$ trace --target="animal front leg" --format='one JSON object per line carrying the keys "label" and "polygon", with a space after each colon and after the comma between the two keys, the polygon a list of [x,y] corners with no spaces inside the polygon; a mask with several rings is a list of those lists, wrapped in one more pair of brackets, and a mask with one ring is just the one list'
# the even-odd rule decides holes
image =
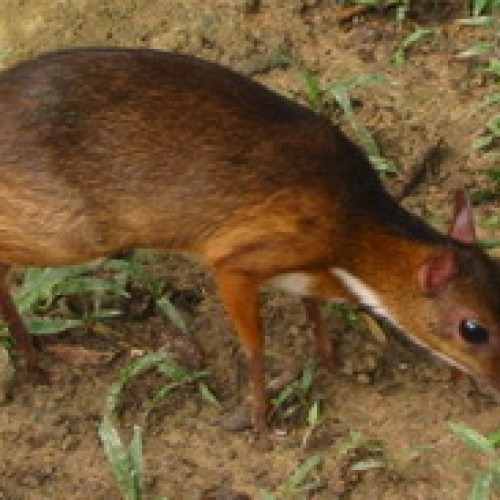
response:
{"label": "animal front leg", "polygon": [[27,330],[21,317],[10,295],[6,282],[8,271],[8,267],[0,266],[0,310],[4,320],[7,324],[11,335],[15,342],[16,346],[25,362],[27,369],[31,372],[37,372],[39,368],[38,361],[38,356],[34,345],[33,338]]}
{"label": "animal front leg", "polygon": [[265,385],[264,348],[264,339],[259,312],[258,297],[259,282],[238,273],[217,269],[215,275],[223,303],[236,328],[239,340],[245,354],[250,375],[252,402],[252,417],[254,428],[261,433],[267,430],[267,418],[268,402]]}

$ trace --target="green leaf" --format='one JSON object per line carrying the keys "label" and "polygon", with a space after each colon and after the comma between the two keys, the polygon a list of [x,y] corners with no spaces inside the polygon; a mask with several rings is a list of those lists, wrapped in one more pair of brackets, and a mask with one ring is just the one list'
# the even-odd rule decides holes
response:
{"label": "green leaf", "polygon": [[494,27],[497,23],[497,22],[494,16],[477,16],[477,17],[458,19],[457,23],[465,26],[478,27]]}
{"label": "green leaf", "polygon": [[112,384],[108,392],[106,400],[106,411],[108,415],[111,415],[116,409],[122,391],[127,382],[150,369],[165,361],[170,359],[169,353],[162,351],[152,353],[148,354],[131,362],[131,363],[121,370],[118,381]]}
{"label": "green leaf", "polygon": [[384,173],[394,173],[397,169],[395,163],[388,159],[382,157],[378,144],[371,133],[363,124],[358,121],[354,112],[350,95],[350,91],[359,86],[364,85],[378,83],[387,83],[387,78],[374,74],[367,74],[358,76],[341,82],[337,82],[326,87],[333,95],[342,112],[359,139],[363,148],[367,153],[370,160],[376,169]]}
{"label": "green leaf", "polygon": [[499,444],[500,444],[500,430],[497,430],[489,435],[488,437],[488,441],[495,447]]}
{"label": "green leaf", "polygon": [[303,370],[302,377],[300,381],[301,390],[305,395],[311,390],[314,382],[316,367],[314,362],[308,361],[305,365]]}
{"label": "green leaf", "polygon": [[498,78],[499,76],[500,78],[500,59],[490,59],[488,63],[488,66],[483,70],[485,71],[492,74]]}
{"label": "green leaf", "polygon": [[489,500],[490,496],[493,479],[493,471],[484,471],[477,475],[474,480],[472,490],[469,497],[469,500]]}
{"label": "green leaf", "polygon": [[414,44],[423,39],[428,37],[434,33],[435,29],[427,29],[419,28],[412,33],[404,39],[395,51],[391,59],[392,64],[397,65],[402,65],[405,61],[406,55],[406,51]]}
{"label": "green leaf", "polygon": [[117,430],[114,426],[110,417],[105,415],[102,420],[99,430],[99,437],[103,445],[106,454],[110,463],[118,485],[126,500],[140,500],[141,496],[141,492],[137,491],[136,484],[135,475],[129,455],[122,442]]}
{"label": "green leaf", "polygon": [[58,296],[73,295],[78,295],[86,293],[100,294],[109,293],[120,296],[128,296],[128,294],[121,285],[108,280],[103,279],[91,276],[83,276],[79,277],[74,277],[55,285],[52,292],[53,294]]}
{"label": "green leaf", "polygon": [[492,228],[500,227],[500,215],[492,215],[483,221],[481,225],[485,227],[494,227]]}
{"label": "green leaf", "polygon": [[500,239],[492,239],[490,240],[481,240],[479,241],[479,245],[486,250],[500,247]]}
{"label": "green leaf", "polygon": [[493,135],[487,135],[478,138],[474,140],[472,145],[473,149],[477,150],[486,148],[491,146],[493,142],[494,138]]}
{"label": "green leaf", "polygon": [[494,455],[495,451],[494,447],[488,438],[476,431],[475,429],[458,424],[453,423],[449,423],[449,426],[451,429],[461,440],[472,448],[481,453],[489,455]]}
{"label": "green leaf", "polygon": [[300,465],[296,469],[288,479],[284,486],[284,491],[292,493],[298,490],[300,486],[305,480],[310,473],[323,461],[322,457],[318,455],[315,455],[308,458]]}
{"label": "green leaf", "polygon": [[320,420],[320,408],[321,406],[319,401],[315,401],[310,408],[307,417],[307,422],[309,426],[317,426]]}
{"label": "green leaf", "polygon": [[200,381],[198,385],[198,386],[202,399],[213,406],[218,407],[216,408],[221,408],[221,404],[213,393],[204,382]]}
{"label": "green leaf", "polygon": [[274,407],[279,408],[295,393],[297,386],[296,388],[296,383],[291,383],[283,388],[280,392],[276,397],[271,399],[271,403]]}
{"label": "green leaf", "polygon": [[277,500],[275,495],[265,490],[259,490],[259,494],[261,498],[261,500]]}
{"label": "green leaf", "polygon": [[473,3],[472,15],[475,17],[479,16],[484,13],[484,12],[488,6],[490,0],[474,0]]}
{"label": "green leaf", "polygon": [[388,462],[386,460],[378,459],[367,459],[358,462],[351,466],[350,470],[360,472],[375,469],[385,468],[388,466]]}
{"label": "green leaf", "polygon": [[301,71],[301,74],[305,82],[305,87],[307,100],[311,108],[316,111],[321,111],[322,105],[322,100],[324,92],[323,88],[322,88],[318,78],[309,70],[306,69]]}
{"label": "green leaf", "polygon": [[470,115],[471,116],[473,116],[484,109],[484,108],[500,103],[500,93],[492,93],[487,96],[476,106],[471,110]]}
{"label": "green leaf", "polygon": [[354,3],[359,5],[363,5],[376,7],[380,5],[381,5],[383,0],[354,0]]}
{"label": "green leaf", "polygon": [[23,316],[23,320],[29,332],[34,335],[50,335],[60,333],[67,330],[82,326],[84,321],[77,319],[70,319],[47,317]]}
{"label": "green leaf", "polygon": [[458,57],[471,57],[492,54],[495,49],[495,44],[490,42],[479,42],[468,49],[460,53]]}
{"label": "green leaf", "polygon": [[182,316],[176,307],[165,297],[160,297],[162,298],[157,299],[156,303],[160,311],[180,330],[185,333],[187,332],[187,327]]}
{"label": "green leaf", "polygon": [[497,183],[500,183],[500,168],[489,168],[484,171],[485,175],[486,175],[493,181]]}
{"label": "green leaf", "polygon": [[500,113],[499,115],[495,115],[490,118],[489,119],[487,123],[487,127],[495,137],[500,137]]}
{"label": "green leaf", "polygon": [[384,157],[375,155],[372,155],[368,157],[370,161],[376,170],[383,173],[390,174],[395,174],[398,170],[398,166],[394,161]]}
{"label": "green leaf", "polygon": [[143,444],[142,429],[139,425],[134,425],[132,437],[129,448],[129,458],[131,466],[132,475],[134,480],[135,498],[139,499],[141,497],[144,486],[143,482],[144,478]]}

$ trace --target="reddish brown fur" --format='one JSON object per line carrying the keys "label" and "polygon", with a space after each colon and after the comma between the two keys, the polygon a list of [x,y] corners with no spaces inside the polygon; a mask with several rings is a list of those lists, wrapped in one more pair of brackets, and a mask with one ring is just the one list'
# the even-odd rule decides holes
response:
{"label": "reddish brown fur", "polygon": [[[146,247],[196,253],[213,268],[224,303],[235,324],[249,361],[254,388],[256,426],[264,427],[265,409],[262,335],[256,297],[261,283],[280,274],[301,271],[312,278],[309,295],[328,300],[339,299],[351,300],[354,296],[331,274],[332,267],[346,269],[374,289],[397,322],[424,343],[454,359],[478,375],[497,380],[498,349],[494,343],[484,356],[458,346],[453,339],[435,333],[446,321],[447,304],[465,304],[486,323],[497,343],[499,332],[498,272],[485,276],[492,265],[483,252],[440,235],[400,207],[387,195],[363,154],[326,119],[226,69],[193,58],[149,50],[103,49],[80,49],[46,55],[0,74],[0,263],[9,264],[55,266],[82,262],[127,248]],[[457,253],[461,268],[472,263],[474,270],[446,284],[444,296],[429,298],[417,287],[417,271],[425,260],[444,247]],[[15,334],[28,359],[32,354],[24,336]],[[316,328],[318,344],[325,350],[325,334]]]}

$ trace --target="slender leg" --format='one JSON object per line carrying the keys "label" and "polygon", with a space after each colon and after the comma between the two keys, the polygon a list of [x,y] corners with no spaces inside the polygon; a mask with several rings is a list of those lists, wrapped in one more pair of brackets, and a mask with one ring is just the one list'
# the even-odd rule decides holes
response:
{"label": "slender leg", "polygon": [[319,302],[315,299],[309,298],[304,298],[302,299],[308,319],[312,325],[315,339],[317,354],[322,364],[330,371],[335,371],[336,366],[334,354],[334,348],[333,343],[326,330],[322,316]]}
{"label": "slender leg", "polygon": [[3,317],[9,328],[10,333],[16,344],[16,346],[24,360],[29,371],[38,371],[38,357],[34,345],[32,336],[27,330],[11,297],[6,283],[6,279],[8,271],[8,267],[4,266],[0,266],[0,310]]}
{"label": "slender leg", "polygon": [[259,281],[235,272],[217,269],[215,275],[223,303],[236,328],[239,339],[247,359],[251,383],[251,390],[253,398],[253,425],[257,431],[264,432],[267,428],[266,416],[268,407],[265,384],[264,361],[264,338],[259,314],[258,295]]}

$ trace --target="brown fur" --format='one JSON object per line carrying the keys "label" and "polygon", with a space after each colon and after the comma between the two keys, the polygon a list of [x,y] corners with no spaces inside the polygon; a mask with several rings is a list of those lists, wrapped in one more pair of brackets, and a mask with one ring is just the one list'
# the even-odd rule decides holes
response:
{"label": "brown fur", "polygon": [[[299,271],[312,276],[311,295],[325,300],[354,298],[330,272],[332,266],[346,269],[374,289],[397,322],[422,342],[456,360],[479,376],[498,380],[499,274],[487,276],[491,261],[475,247],[463,245],[435,232],[419,219],[404,211],[387,195],[362,152],[324,118],[226,69],[194,58],[149,50],[105,49],[80,49],[49,54],[16,66],[0,75],[0,262],[7,264],[55,266],[82,262],[127,248],[144,247],[195,253],[213,268],[223,301],[234,322],[249,361],[254,388],[256,426],[264,427],[263,341],[257,305],[258,287],[265,281],[280,274]],[[484,355],[458,345],[454,338],[438,335],[450,303],[464,304],[482,317],[495,339]],[[428,298],[418,289],[416,274],[424,260],[443,247],[457,252],[461,266],[469,270],[445,287],[444,296]],[[31,349],[19,332],[16,338],[33,366]],[[324,332],[317,332],[318,343],[326,350]]]}

